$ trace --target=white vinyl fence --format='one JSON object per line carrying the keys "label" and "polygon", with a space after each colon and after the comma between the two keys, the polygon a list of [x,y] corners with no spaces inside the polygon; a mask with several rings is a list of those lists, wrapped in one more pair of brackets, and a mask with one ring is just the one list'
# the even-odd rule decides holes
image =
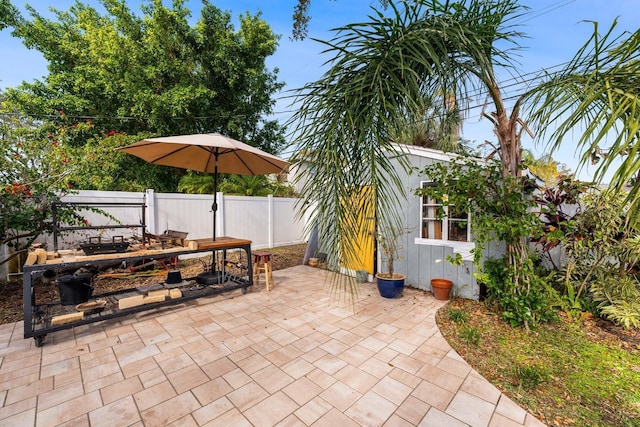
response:
{"label": "white vinyl fence", "polygon": [[[156,193],[151,189],[143,193],[133,192],[83,191],[76,194],[65,196],[61,201],[69,203],[79,203],[104,204],[100,209],[108,213],[112,218],[87,210],[77,210],[91,226],[128,225],[140,225],[144,222],[149,233],[159,234],[167,229],[188,232],[187,239],[211,238],[213,227],[212,207],[213,195],[200,195],[165,193]],[[261,249],[305,243],[307,238],[305,234],[305,221],[298,218],[295,208],[296,198],[225,196],[218,192],[218,207],[216,223],[216,236],[227,236],[251,240],[253,249]],[[142,232],[141,226],[128,228],[96,230],[83,230],[79,232],[68,232],[58,238],[58,249],[76,248],[90,237],[100,236],[110,241],[113,236],[123,236],[125,240],[132,235],[140,236]],[[43,236],[40,241],[45,242],[49,250],[53,250],[53,236]],[[139,205],[122,207],[110,205],[114,203],[126,203]],[[0,270],[0,278],[4,278],[10,272]],[[8,254],[6,246],[0,251],[0,255]]]}
{"label": "white vinyl fence", "polygon": [[[225,196],[219,192],[216,225],[216,236],[228,236],[251,240],[253,248],[269,248],[304,243],[306,239],[304,233],[305,223],[297,218],[294,206],[297,199],[290,198]],[[91,191],[80,191],[79,194],[66,196],[62,201],[77,203],[138,203],[146,205],[144,214],[147,231],[158,235],[168,229],[189,232],[187,239],[211,238],[213,234],[213,214],[212,209],[213,195],[199,195],[172,193],[156,193],[152,190],[148,190],[144,193]],[[135,207],[116,207],[109,206],[99,208],[109,213],[123,224],[142,224],[142,209]],[[84,212],[91,225],[103,225],[116,224],[115,221],[93,212]],[[136,230],[116,230],[111,234],[128,236]],[[78,242],[66,242],[73,245]],[[95,230],[90,233],[96,235]]]}

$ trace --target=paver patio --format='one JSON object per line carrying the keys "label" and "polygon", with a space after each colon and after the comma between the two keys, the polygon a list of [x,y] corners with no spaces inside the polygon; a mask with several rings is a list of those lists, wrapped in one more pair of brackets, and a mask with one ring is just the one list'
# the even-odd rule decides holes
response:
{"label": "paver patio", "polygon": [[269,293],[260,285],[245,295],[237,291],[221,296],[200,299],[188,304],[145,312],[120,319],[82,326],[48,335],[44,347],[35,347],[34,339],[23,339],[23,322],[0,326],[0,426],[332,426],[540,426],[544,425],[509,399],[465,363],[442,337],[435,322],[435,312],[444,304],[423,291],[407,289],[401,299],[381,299],[373,284],[363,284],[356,312],[330,295],[323,270],[300,266],[274,272],[275,286]]}

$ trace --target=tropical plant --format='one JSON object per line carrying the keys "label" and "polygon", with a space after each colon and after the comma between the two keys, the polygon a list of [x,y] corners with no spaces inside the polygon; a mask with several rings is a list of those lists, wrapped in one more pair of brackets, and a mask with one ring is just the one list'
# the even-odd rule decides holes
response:
{"label": "tropical plant", "polygon": [[277,197],[298,197],[297,193],[294,187],[289,184],[288,177],[288,173],[282,172],[275,175],[275,179],[271,182],[271,186],[273,191],[273,195]]}
{"label": "tropical plant", "polygon": [[541,188],[534,196],[538,207],[541,224],[542,232],[530,239],[536,243],[536,249],[547,262],[555,269],[560,267],[559,260],[555,260],[550,251],[567,242],[576,230],[576,224],[574,218],[583,211],[582,198],[586,191],[595,191],[593,184],[576,180],[571,176],[559,176],[554,186]]}
{"label": "tropical plant", "polygon": [[401,144],[418,146],[440,150],[446,152],[458,152],[466,148],[460,139],[459,132],[461,124],[461,114],[453,98],[445,99],[444,104],[440,98],[431,96],[422,100],[423,106],[419,117],[406,117],[405,121],[398,123],[396,129],[390,131],[390,136],[393,141]]}
{"label": "tropical plant", "polygon": [[401,249],[399,245],[400,240],[399,239],[405,231],[400,228],[381,229],[376,233],[377,241],[382,252],[383,260],[386,264],[386,271],[377,274],[384,278],[394,279],[397,275],[395,272],[394,264],[399,255],[399,249]]}
{"label": "tropical plant", "polygon": [[189,171],[181,177],[178,186],[178,191],[187,193],[188,194],[213,194],[215,190],[216,192],[213,174],[198,173],[198,172]]}
{"label": "tropical plant", "polygon": [[593,34],[563,69],[548,76],[547,80],[530,93],[530,123],[542,131],[538,136],[548,141],[552,151],[558,148],[566,137],[578,135],[576,145],[581,151],[581,165],[598,164],[595,175],[599,181],[608,176],[608,172],[614,171],[610,178],[610,187],[620,194],[631,183],[628,199],[631,203],[628,212],[630,220],[637,222],[640,209],[640,89],[638,82],[640,71],[640,29],[632,33],[617,34],[615,21],[604,34],[600,34],[598,22],[593,22]]}
{"label": "tropical plant", "polygon": [[640,316],[640,289],[636,278],[640,261],[640,233],[634,223],[625,218],[627,206],[624,195],[619,195],[609,190],[588,192],[581,198],[582,210],[571,219],[571,228],[564,233],[563,244],[566,263],[561,269],[559,280],[563,294],[564,309],[570,313],[592,310],[611,320],[622,324],[626,327],[639,325],[637,321]]}
{"label": "tropical plant", "polygon": [[[308,84],[296,93],[300,104],[291,121],[298,151],[292,161],[309,163],[300,195],[308,201],[301,206],[302,211],[314,214],[328,252],[350,259],[358,249],[353,228],[347,227],[363,213],[374,212],[380,227],[386,229],[400,226],[397,205],[406,199],[406,191],[398,177],[398,170],[409,170],[407,159],[391,141],[392,133],[408,119],[423,117],[426,98],[439,101],[445,111],[453,98],[457,109],[464,110],[474,89],[487,89],[496,111],[486,115],[495,125],[500,143],[500,154],[505,176],[520,176],[520,154],[519,137],[523,127],[517,109],[508,117],[501,95],[495,71],[496,67],[511,67],[510,53],[518,33],[511,30],[508,25],[526,9],[513,0],[494,2],[475,0],[464,2],[425,0],[417,2],[389,3],[388,14],[374,9],[369,22],[351,24],[337,29],[335,39],[325,42],[327,54],[332,55],[331,66],[320,80]],[[358,195],[363,185],[372,189],[367,203],[343,203]],[[514,250],[515,269],[523,262],[520,258],[528,255],[524,240]],[[520,272],[515,270],[514,287],[523,286]]]}
{"label": "tropical plant", "polygon": [[537,177],[544,181],[544,186],[547,188],[555,187],[563,178],[572,175],[571,170],[563,163],[556,160],[549,154],[544,154],[537,158],[534,155],[530,150],[523,150],[523,154],[522,158],[523,164],[527,169]]}
{"label": "tropical plant", "polygon": [[624,276],[607,274],[599,274],[596,280],[591,283],[590,292],[591,297],[596,304],[601,316],[621,325],[626,329],[633,328],[640,328],[640,283],[635,276],[625,275]]}
{"label": "tropical plant", "polygon": [[263,175],[255,176],[230,175],[220,184],[220,191],[231,195],[252,196],[266,196],[272,193],[271,186],[267,176]]}
{"label": "tropical plant", "polygon": [[[295,190],[287,183],[286,174],[276,174],[273,180],[267,176],[259,176],[253,177],[247,176],[222,174],[220,177],[221,181],[218,190],[225,193],[233,195],[252,196],[264,196],[272,194],[276,197],[295,197]],[[180,179],[178,190],[184,192],[191,194],[211,194],[215,191],[213,175],[189,171]]]}

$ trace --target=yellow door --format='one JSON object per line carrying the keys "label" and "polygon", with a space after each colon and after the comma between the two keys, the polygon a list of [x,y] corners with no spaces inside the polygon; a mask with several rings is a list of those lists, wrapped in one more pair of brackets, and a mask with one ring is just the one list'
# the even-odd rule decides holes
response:
{"label": "yellow door", "polygon": [[353,239],[350,245],[343,241],[342,247],[343,249],[342,266],[347,269],[354,270],[365,270],[370,274],[374,274],[375,236],[375,205],[374,194],[371,187],[363,187],[350,201],[352,207],[356,208],[353,215],[351,216],[352,220],[344,219],[351,229],[348,238]]}

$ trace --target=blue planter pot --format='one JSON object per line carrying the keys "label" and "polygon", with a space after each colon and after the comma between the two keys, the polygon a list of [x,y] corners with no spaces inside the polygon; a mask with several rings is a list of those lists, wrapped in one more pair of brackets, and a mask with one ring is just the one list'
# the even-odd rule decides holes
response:
{"label": "blue planter pot", "polygon": [[401,297],[403,292],[405,280],[405,275],[395,274],[393,279],[388,278],[380,277],[380,275],[376,275],[376,280],[379,292],[382,297],[387,298],[397,298]]}

